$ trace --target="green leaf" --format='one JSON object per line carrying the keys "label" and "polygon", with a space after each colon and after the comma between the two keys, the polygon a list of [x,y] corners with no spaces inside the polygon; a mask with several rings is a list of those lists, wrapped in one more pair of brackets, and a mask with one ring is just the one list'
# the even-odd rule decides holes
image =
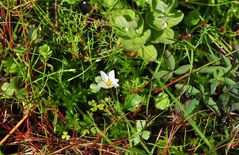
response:
{"label": "green leaf", "polygon": [[102,0],[102,2],[103,6],[109,8],[113,8],[117,2],[118,1],[112,0]]}
{"label": "green leaf", "polygon": [[[131,147],[127,149],[127,150],[133,154],[140,155],[147,155],[149,154],[145,152],[145,151],[140,149],[136,147]],[[127,154],[126,153],[126,155],[127,155]]]}
{"label": "green leaf", "polygon": [[167,18],[168,27],[172,27],[178,25],[182,20],[184,16],[183,12],[179,10],[178,10],[175,12],[170,14]]}
{"label": "green leaf", "polygon": [[212,79],[208,82],[212,83],[210,85],[210,93],[213,94],[215,93],[218,83],[218,80],[214,79]]}
{"label": "green leaf", "polygon": [[133,135],[133,140],[135,145],[139,144],[140,142],[140,136],[139,135],[135,135],[134,137]]}
{"label": "green leaf", "polygon": [[147,1],[145,0],[137,0],[135,1],[137,5],[143,8],[147,6]]}
{"label": "green leaf", "polygon": [[152,12],[155,12],[167,14],[173,9],[177,6],[177,1],[173,0],[161,1],[163,0],[147,0],[147,2],[150,6]]}
{"label": "green leaf", "polygon": [[63,2],[67,2],[67,3],[72,5],[78,2],[81,2],[83,0],[62,0],[61,4],[65,3]]}
{"label": "green leaf", "polygon": [[225,72],[231,71],[229,70],[233,67],[232,66],[231,62],[229,58],[225,56],[223,56],[223,60],[225,61],[227,67],[225,68]]}
{"label": "green leaf", "polygon": [[147,11],[149,12],[146,12],[145,20],[148,25],[152,28],[158,31],[157,35],[158,34],[159,34],[160,31],[162,31],[168,27],[167,18],[164,14],[156,14],[158,13]]}
{"label": "green leaf", "polygon": [[12,96],[14,94],[15,90],[15,89],[14,85],[7,82],[3,83],[2,87],[1,87],[5,94],[9,96]]}
{"label": "green leaf", "polygon": [[129,95],[126,97],[124,105],[125,109],[130,111],[133,112],[138,108],[139,104],[143,101],[143,97],[139,96],[141,95],[135,94],[131,94],[133,95]]}
{"label": "green leaf", "polygon": [[161,78],[165,80],[167,80],[173,76],[171,75],[173,75],[171,71],[165,70],[161,70],[161,71],[156,72],[158,73],[154,73],[154,75],[153,75],[155,79],[160,80]]}
{"label": "green leaf", "polygon": [[146,124],[146,120],[137,120],[136,123],[136,129],[139,133],[140,132],[145,128]]}
{"label": "green leaf", "polygon": [[93,93],[96,93],[102,88],[96,84],[92,83],[90,86],[90,88]]}
{"label": "green leaf", "polygon": [[165,53],[164,57],[165,59],[166,64],[168,64],[168,69],[172,71],[174,70],[175,66],[175,61],[174,57],[170,51],[168,50],[166,50]]}
{"label": "green leaf", "polygon": [[39,53],[42,57],[44,62],[45,61],[46,63],[46,60],[47,62],[50,57],[51,57],[52,53],[51,49],[50,48],[47,44],[45,44],[39,47]]}
{"label": "green leaf", "polygon": [[184,74],[190,70],[191,66],[192,65],[182,65],[184,66],[180,66],[179,68],[174,71],[174,73],[179,75]]}
{"label": "green leaf", "polygon": [[212,76],[216,79],[218,79],[222,77],[226,72],[226,68],[225,68],[221,66],[209,66],[207,67],[206,67],[200,70],[199,72],[202,73],[209,73],[214,75]]}
{"label": "green leaf", "polygon": [[15,94],[18,99],[22,99],[26,98],[27,94],[27,92],[26,88],[22,88],[18,90],[17,89]]}
{"label": "green leaf", "polygon": [[218,79],[219,81],[229,86],[229,87],[233,87],[235,84],[236,86],[236,82],[229,78],[223,77],[222,77]]}
{"label": "green leaf", "polygon": [[173,44],[175,41],[175,35],[173,30],[169,28],[166,29],[162,31],[152,30],[152,33],[150,41],[153,43],[160,43],[169,44]]}
{"label": "green leaf", "polygon": [[184,14],[179,10],[177,11],[176,11],[167,15],[161,13],[151,12],[150,11],[146,12],[146,16],[145,19],[147,24],[151,27],[159,31],[166,30],[164,29],[170,28],[180,23],[182,20],[184,16]]}
{"label": "green leaf", "polygon": [[143,139],[148,140],[150,136],[150,132],[145,130],[146,131],[142,131],[141,136]]}
{"label": "green leaf", "polygon": [[117,31],[118,36],[125,39],[133,39],[136,37],[142,36],[143,31],[144,27],[144,21],[141,15],[137,12],[133,10],[129,9],[121,9],[123,10],[118,10],[113,13],[111,17],[111,23],[112,25]]}
{"label": "green leaf", "polygon": [[99,110],[104,110],[104,104],[100,103],[102,104],[100,104],[97,106]]}
{"label": "green leaf", "polygon": [[98,83],[102,81],[102,80],[101,76],[96,76],[95,78],[95,82]]}
{"label": "green leaf", "polygon": [[31,40],[33,41],[37,39],[37,29],[34,29],[31,35]]}
{"label": "green leaf", "polygon": [[198,95],[202,93],[196,88],[190,85],[185,84],[187,85],[181,84],[176,84],[175,87],[179,90],[183,90],[183,92],[186,92],[191,94],[195,96],[196,95]]}
{"label": "green leaf", "polygon": [[156,48],[152,45],[147,45],[149,46],[144,46],[140,49],[136,52],[138,52],[138,56],[142,58],[146,61],[153,61],[157,59],[157,53],[158,55]]}
{"label": "green leaf", "polygon": [[168,95],[163,92],[159,93],[154,99],[155,99],[155,106],[157,109],[164,110],[168,108],[171,104],[170,105],[170,100],[168,96]]}
{"label": "green leaf", "polygon": [[194,11],[189,12],[187,16],[185,17],[184,22],[186,25],[190,26],[197,25],[198,24],[200,20],[200,16],[196,10],[192,10]]}
{"label": "green leaf", "polygon": [[190,114],[197,108],[199,104],[199,99],[198,101],[195,97],[195,99],[193,99],[190,103],[186,109],[185,107],[185,115],[189,115]]}
{"label": "green leaf", "polygon": [[204,96],[204,101],[207,106],[213,111],[218,114],[220,114],[220,111],[217,105],[217,104],[211,97],[207,96],[205,98]]}
{"label": "green leaf", "polygon": [[132,51],[136,51],[142,47],[143,47],[147,40],[149,39],[151,32],[152,31],[148,30],[144,32],[142,36],[137,37],[133,39],[128,39],[120,38],[119,41],[121,42],[122,46],[125,50]]}

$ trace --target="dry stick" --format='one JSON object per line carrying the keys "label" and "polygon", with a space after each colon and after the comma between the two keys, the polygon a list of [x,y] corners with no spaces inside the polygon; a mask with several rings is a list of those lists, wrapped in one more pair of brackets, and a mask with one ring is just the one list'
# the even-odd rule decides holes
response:
{"label": "dry stick", "polygon": [[1,139],[0,146],[10,137],[13,132],[17,130],[17,129],[26,119],[29,115],[30,111],[29,113],[29,109],[26,114],[24,116],[17,124],[2,140]]}

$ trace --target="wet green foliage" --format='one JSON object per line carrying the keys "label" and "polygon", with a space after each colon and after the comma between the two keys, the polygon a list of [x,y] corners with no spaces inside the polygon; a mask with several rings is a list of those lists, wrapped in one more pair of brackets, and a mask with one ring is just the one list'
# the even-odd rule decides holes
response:
{"label": "wet green foliage", "polygon": [[[225,1],[167,0],[99,0],[21,1],[6,0],[0,3],[1,10],[0,51],[0,139],[4,138],[15,125],[29,112],[29,116],[11,136],[8,140],[3,142],[0,152],[8,154],[7,149],[12,143],[17,144],[18,152],[26,153],[29,148],[44,154],[56,153],[67,154],[103,154],[107,149],[109,154],[214,154],[238,154],[239,70],[239,46],[238,42],[239,28],[239,10],[238,2],[229,0]],[[115,79],[120,79],[116,83],[120,86],[107,89],[100,87],[99,83],[103,81],[107,86],[111,86]],[[115,75],[101,76],[100,71],[108,73],[114,69]],[[61,149],[69,145],[74,145],[77,149],[71,148]],[[63,152],[54,152],[58,150]]]}

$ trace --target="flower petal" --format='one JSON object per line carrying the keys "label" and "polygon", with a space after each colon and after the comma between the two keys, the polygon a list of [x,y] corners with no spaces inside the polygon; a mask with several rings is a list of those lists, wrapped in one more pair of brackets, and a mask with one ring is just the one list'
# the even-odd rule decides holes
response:
{"label": "flower petal", "polygon": [[109,74],[108,72],[109,78],[112,82],[115,78],[115,73],[113,69],[111,72],[110,70]]}
{"label": "flower petal", "polygon": [[107,86],[104,81],[102,81],[98,83],[99,84],[97,85],[101,87],[105,89],[111,88]]}
{"label": "flower petal", "polygon": [[108,76],[105,72],[101,71],[100,70],[101,77],[104,82],[107,82],[109,78]]}
{"label": "flower petal", "polygon": [[119,84],[117,83],[111,85],[116,88],[117,87],[119,87]]}

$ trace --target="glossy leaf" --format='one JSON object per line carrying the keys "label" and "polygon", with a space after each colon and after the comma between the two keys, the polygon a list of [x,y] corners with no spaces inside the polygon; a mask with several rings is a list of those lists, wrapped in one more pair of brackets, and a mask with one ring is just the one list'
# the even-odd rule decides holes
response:
{"label": "glossy leaf", "polygon": [[175,42],[175,38],[174,38],[175,36],[174,31],[172,29],[168,28],[168,29],[163,30],[165,31],[161,31],[153,30],[152,33],[151,40],[149,40],[153,43],[160,43],[169,44],[173,44]]}
{"label": "glossy leaf", "polygon": [[157,49],[152,45],[147,45],[149,46],[144,46],[140,49],[136,52],[138,52],[138,56],[142,58],[146,61],[152,61],[157,59],[157,54],[158,56]]}
{"label": "glossy leaf", "polygon": [[179,10],[176,11],[170,14],[167,18],[168,27],[172,27],[178,25],[182,20],[184,16],[183,12]]}
{"label": "glossy leaf", "polygon": [[155,12],[146,12],[146,16],[145,19],[147,24],[151,27],[159,31],[166,30],[164,29],[170,28],[180,23],[182,20],[184,16],[184,14],[179,10],[174,12],[167,15],[163,14],[159,14]]}

